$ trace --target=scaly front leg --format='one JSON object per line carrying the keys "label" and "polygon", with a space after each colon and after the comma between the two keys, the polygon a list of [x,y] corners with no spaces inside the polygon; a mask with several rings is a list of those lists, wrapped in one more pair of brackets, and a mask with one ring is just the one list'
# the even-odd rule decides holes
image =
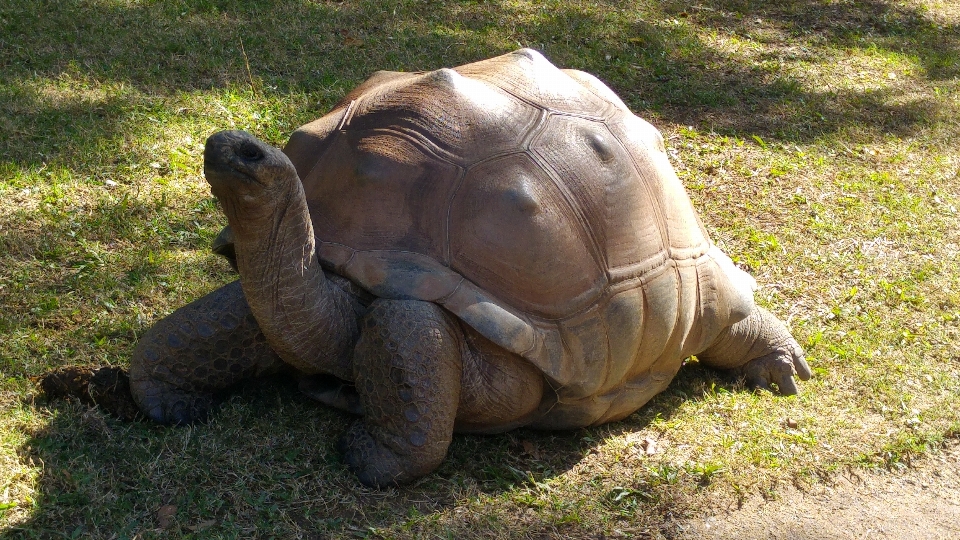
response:
{"label": "scaly front leg", "polygon": [[206,420],[220,393],[242,380],[278,372],[283,365],[279,357],[271,350],[252,313],[238,282],[233,282],[181,308],[155,324],[139,341],[130,363],[130,388],[135,401],[146,416],[160,423],[181,425]]}
{"label": "scaly front leg", "polygon": [[417,301],[376,300],[362,322],[360,339],[356,346],[353,358],[354,376],[364,415],[345,434],[339,445],[347,464],[367,486],[382,487],[409,482],[433,471],[444,460],[452,437],[460,396],[462,368],[461,338],[456,319],[435,304]]}

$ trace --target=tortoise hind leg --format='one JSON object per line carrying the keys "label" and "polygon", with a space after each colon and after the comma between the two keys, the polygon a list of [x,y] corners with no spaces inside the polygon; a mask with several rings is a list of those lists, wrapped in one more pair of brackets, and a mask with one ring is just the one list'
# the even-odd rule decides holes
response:
{"label": "tortoise hind leg", "polygon": [[808,380],[813,375],[804,358],[803,350],[782,321],[763,308],[756,306],[748,317],[725,329],[711,346],[697,356],[705,364],[715,368],[736,370],[751,386],[771,391],[771,384],[775,384],[780,394],[793,396],[799,392],[793,377],[797,376],[801,380]]}
{"label": "tortoise hind leg", "polygon": [[243,295],[239,281],[235,281],[181,308],[155,324],[140,340],[133,354],[130,366],[130,388],[135,401],[146,416],[160,423],[181,425],[206,420],[215,403],[217,394],[245,379],[277,372],[284,364],[269,347]]}
{"label": "tortoise hind leg", "polygon": [[[463,369],[460,398],[455,428],[459,433],[502,433],[527,424],[544,414],[540,410],[545,394],[552,397],[553,392],[547,392],[548,386],[540,370],[523,358],[498,346],[469,327],[464,327],[463,332],[467,346],[463,358]],[[548,399],[546,405],[552,405],[555,399]]]}
{"label": "tortoise hind leg", "polygon": [[427,302],[387,300],[374,301],[361,324],[360,338],[355,348],[353,362],[355,381],[364,414],[345,434],[339,445],[348,466],[365,485],[380,487],[409,482],[434,470],[444,459],[451,440],[459,400],[462,363],[458,323],[438,306]]}

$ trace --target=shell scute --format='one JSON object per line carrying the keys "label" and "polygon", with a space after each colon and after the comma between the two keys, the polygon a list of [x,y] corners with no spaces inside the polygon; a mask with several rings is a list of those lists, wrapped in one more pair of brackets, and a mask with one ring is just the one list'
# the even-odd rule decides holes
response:
{"label": "shell scute", "polygon": [[537,51],[530,49],[522,49],[511,53],[456,68],[461,74],[483,81],[503,89],[522,101],[556,112],[579,116],[586,116],[600,119],[606,116],[611,107],[610,103],[588,89],[552,64]]}
{"label": "shell scute", "polygon": [[469,169],[450,207],[450,234],[451,268],[472,282],[480,284],[494,296],[503,299],[524,312],[541,317],[554,318],[568,315],[595,301],[605,284],[604,270],[593,257],[588,237],[582,229],[580,220],[555,181],[526,153],[518,153],[482,163]]}
{"label": "shell scute", "polygon": [[464,166],[517,150],[517,145],[537,123],[541,113],[540,109],[518,100],[498,87],[464,76],[452,69],[442,69],[403,79],[389,78],[386,89],[375,87],[357,97],[348,123],[342,126],[348,130],[388,129],[413,139],[418,139],[427,147],[435,148],[438,157]]}
{"label": "shell scute", "polygon": [[653,126],[632,114],[617,114],[607,124],[610,131],[626,148],[640,178],[639,184],[647,191],[651,207],[658,215],[659,228],[664,237],[664,247],[669,248],[671,257],[688,258],[704,254],[710,247],[708,235],[691,203],[682,183],[676,175],[663,148],[662,136]]}
{"label": "shell scute", "polygon": [[348,246],[354,250],[388,250],[420,253],[441,262],[447,258],[446,234],[447,224],[441,209],[446,207],[455,190],[461,170],[458,166],[435,158],[407,139],[376,131],[359,132],[350,132],[339,135],[326,154],[318,160],[312,174],[304,179],[304,190],[313,220],[315,233],[321,244],[330,243]]}
{"label": "shell scute", "polygon": [[582,226],[590,232],[590,236],[606,267],[612,269],[612,276],[619,276],[617,269],[637,264],[661,255],[665,247],[662,224],[657,218],[656,200],[636,166],[630,152],[608,128],[606,124],[575,117],[554,115],[549,118],[544,128],[533,143],[531,149],[547,167],[554,171],[577,208]]}

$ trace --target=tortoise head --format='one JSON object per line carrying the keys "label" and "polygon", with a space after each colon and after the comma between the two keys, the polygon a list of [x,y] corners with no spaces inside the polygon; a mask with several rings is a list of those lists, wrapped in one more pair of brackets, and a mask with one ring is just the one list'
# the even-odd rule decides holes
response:
{"label": "tortoise head", "polygon": [[221,131],[210,136],[206,141],[204,153],[204,174],[213,194],[220,200],[229,219],[251,217],[264,211],[269,213],[277,202],[285,200],[300,184],[294,165],[282,151],[261,141],[249,133],[242,131]]}

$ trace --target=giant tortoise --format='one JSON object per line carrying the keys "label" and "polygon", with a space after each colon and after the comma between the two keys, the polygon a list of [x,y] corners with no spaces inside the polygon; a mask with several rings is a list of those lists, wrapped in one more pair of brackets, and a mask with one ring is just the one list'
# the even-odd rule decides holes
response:
{"label": "giant tortoise", "polygon": [[443,461],[454,432],[495,433],[522,426],[544,429],[580,428],[623,419],[667,387],[686,357],[695,354],[704,365],[739,370],[752,384],[796,394],[794,379],[811,376],[801,349],[782,322],[753,302],[754,279],[738,268],[710,240],[668,160],[660,132],[633,114],[599,79],[580,71],[556,68],[536,51],[526,49],[475,63],[423,73],[378,72],[346,96],[329,114],[296,130],[282,152],[239,130],[216,133],[206,141],[204,174],[230,222],[217,241],[217,251],[231,258],[241,278],[178,310],[152,327],[139,342],[130,365],[131,392],[142,411],[157,422],[182,424],[205,419],[218,393],[240,381],[291,366],[303,377],[301,388],[318,400],[361,415],[339,442],[347,464],[364,484],[382,486],[411,481],[434,470]]}

